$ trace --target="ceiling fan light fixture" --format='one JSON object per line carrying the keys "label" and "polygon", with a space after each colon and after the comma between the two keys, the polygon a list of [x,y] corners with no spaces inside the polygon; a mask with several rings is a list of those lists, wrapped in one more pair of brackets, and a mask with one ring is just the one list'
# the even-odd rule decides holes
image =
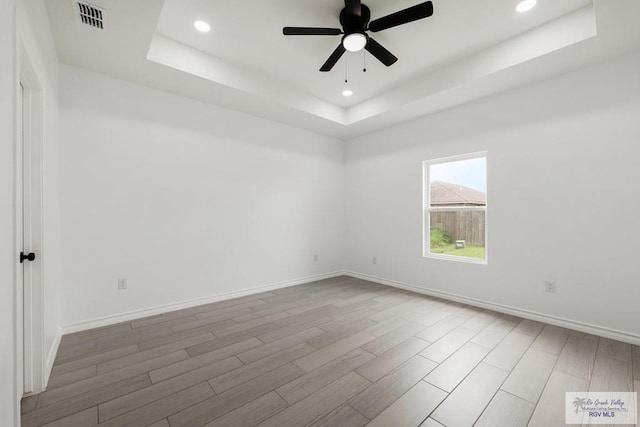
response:
{"label": "ceiling fan light fixture", "polygon": [[352,96],[353,94],[352,90],[348,89],[346,89],[342,92],[343,96],[348,97]]}
{"label": "ceiling fan light fixture", "polygon": [[284,36],[336,36],[344,33],[340,43],[320,68],[319,72],[329,72],[346,52],[358,52],[364,49],[384,65],[388,67],[397,62],[398,58],[368,35],[368,32],[374,33],[430,17],[434,14],[433,2],[428,0],[414,6],[409,7],[371,21],[371,13],[369,8],[359,0],[344,0],[345,7],[340,11],[339,19],[342,29],[336,28],[312,27],[283,27],[282,32]]}
{"label": "ceiling fan light fixture", "polygon": [[530,10],[534,7],[536,6],[537,0],[522,0],[516,7],[516,11],[520,13],[522,13],[526,12]]}
{"label": "ceiling fan light fixture", "polygon": [[193,25],[194,25],[195,29],[201,32],[206,33],[210,31],[211,30],[211,26],[207,22],[200,20],[196,20]]}
{"label": "ceiling fan light fixture", "polygon": [[342,41],[343,47],[348,51],[353,52],[357,52],[361,50],[366,46],[367,42],[367,36],[363,33],[352,33],[345,36]]}

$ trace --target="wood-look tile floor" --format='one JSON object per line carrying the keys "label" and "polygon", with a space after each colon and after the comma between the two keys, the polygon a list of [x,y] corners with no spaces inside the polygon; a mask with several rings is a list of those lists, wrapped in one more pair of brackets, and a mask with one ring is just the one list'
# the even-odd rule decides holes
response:
{"label": "wood-look tile floor", "polygon": [[628,344],[345,277],[341,277],[182,310],[70,335],[63,338],[46,392],[22,400],[23,426],[242,426],[497,426],[564,426],[565,391],[640,391],[640,348]]}

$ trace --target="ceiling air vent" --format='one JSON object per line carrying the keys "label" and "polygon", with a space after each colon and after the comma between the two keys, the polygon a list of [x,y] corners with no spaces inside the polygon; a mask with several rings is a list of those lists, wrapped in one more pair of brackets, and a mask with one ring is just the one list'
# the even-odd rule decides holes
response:
{"label": "ceiling air vent", "polygon": [[106,10],[97,7],[88,3],[78,1],[74,2],[76,6],[76,15],[80,22],[87,25],[100,30],[104,30],[106,25]]}

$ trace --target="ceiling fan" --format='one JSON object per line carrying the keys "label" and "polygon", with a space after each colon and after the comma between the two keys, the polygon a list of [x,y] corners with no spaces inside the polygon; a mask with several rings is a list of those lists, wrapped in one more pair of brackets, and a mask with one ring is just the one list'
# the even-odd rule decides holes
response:
{"label": "ceiling fan", "polygon": [[399,59],[368,35],[366,31],[377,32],[418,20],[429,17],[433,14],[433,5],[431,0],[394,13],[370,22],[370,9],[359,0],[345,0],[345,6],[340,13],[340,22],[342,30],[335,28],[303,27],[283,27],[284,36],[334,36],[344,34],[341,43],[322,66],[320,72],[329,72],[346,51],[357,52],[364,48],[386,66],[393,64]]}

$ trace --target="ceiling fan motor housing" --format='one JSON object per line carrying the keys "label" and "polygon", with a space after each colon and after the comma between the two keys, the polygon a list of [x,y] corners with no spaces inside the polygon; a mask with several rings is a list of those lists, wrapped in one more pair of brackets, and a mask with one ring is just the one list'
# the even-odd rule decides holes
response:
{"label": "ceiling fan motor housing", "polygon": [[348,35],[354,33],[363,33],[367,30],[370,19],[370,9],[366,5],[362,4],[361,7],[361,14],[359,15],[349,13],[346,8],[343,8],[340,14],[340,22],[343,28],[345,35]]}

